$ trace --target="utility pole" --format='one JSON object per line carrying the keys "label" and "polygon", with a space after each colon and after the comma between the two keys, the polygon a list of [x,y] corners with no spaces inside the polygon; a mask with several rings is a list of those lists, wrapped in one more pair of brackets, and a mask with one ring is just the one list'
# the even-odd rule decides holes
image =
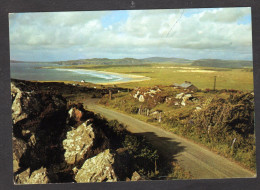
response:
{"label": "utility pole", "polygon": [[109,99],[112,100],[112,92],[113,91],[109,90]]}
{"label": "utility pole", "polygon": [[214,76],[214,84],[213,89],[215,92],[216,88],[216,76]]}

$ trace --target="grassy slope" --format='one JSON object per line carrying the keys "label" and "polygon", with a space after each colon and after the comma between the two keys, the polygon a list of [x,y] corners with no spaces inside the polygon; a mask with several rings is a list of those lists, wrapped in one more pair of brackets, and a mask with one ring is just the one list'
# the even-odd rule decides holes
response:
{"label": "grassy slope", "polygon": [[[255,146],[254,135],[250,135],[244,137],[234,131],[224,132],[225,128],[225,124],[219,124],[220,131],[213,133],[213,137],[210,137],[202,131],[208,130],[202,127],[202,121],[206,120],[206,118],[197,117],[191,120],[198,119],[198,125],[193,127],[188,124],[191,119],[191,116],[194,115],[194,111],[195,107],[210,99],[214,98],[215,100],[220,99],[227,99],[231,96],[227,93],[216,94],[208,93],[198,92],[193,95],[198,98],[200,102],[183,107],[178,107],[168,104],[164,103],[158,104],[150,110],[152,112],[158,110],[162,110],[164,113],[162,118],[164,122],[158,123],[157,119],[156,121],[151,118],[153,117],[136,114],[134,110],[142,105],[143,108],[148,106],[148,104],[138,102],[134,99],[127,93],[121,93],[113,95],[113,99],[109,100],[105,97],[99,102],[106,106],[121,112],[127,113],[136,118],[152,124],[163,128],[169,131],[187,138],[204,145],[210,149],[226,157],[234,160],[251,170],[255,170]],[[205,108],[205,114],[209,113],[213,117],[218,118],[218,114],[210,113],[215,110],[206,110],[209,108]],[[237,139],[236,146],[233,151],[230,147],[232,142],[235,137]],[[220,106],[220,110],[222,106],[215,102],[216,106]],[[199,124],[199,123],[201,123],[201,128]],[[210,103],[213,105],[215,103]]]}
{"label": "grassy slope", "polygon": [[[147,87],[157,85],[170,85],[174,83],[181,83],[185,81],[190,81],[196,86],[201,89],[205,89],[207,88],[212,89],[213,87],[214,76],[218,77],[217,78],[217,82],[216,89],[226,89],[249,90],[253,90],[253,72],[247,72],[243,69],[229,69],[215,68],[199,67],[195,67],[203,70],[210,71],[215,71],[210,73],[204,72],[195,73],[193,72],[176,72],[176,70],[182,70],[178,68],[169,68],[172,67],[177,67],[169,64],[151,64],[149,65],[121,66],[93,66],[87,65],[73,66],[69,67],[78,68],[82,68],[120,73],[139,75],[145,76],[151,78],[151,80],[139,82],[128,83],[117,85],[123,87]],[[166,68],[160,68],[164,66]],[[190,65],[186,67],[191,67]]]}

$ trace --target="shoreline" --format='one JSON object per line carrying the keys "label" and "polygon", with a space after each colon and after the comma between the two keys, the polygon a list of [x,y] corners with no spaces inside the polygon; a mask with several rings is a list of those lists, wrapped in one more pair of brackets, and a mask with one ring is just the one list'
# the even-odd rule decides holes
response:
{"label": "shoreline", "polygon": [[[86,82],[76,81],[70,80],[72,81],[42,81],[34,80],[37,82],[58,82],[73,83],[77,83],[82,84],[89,83],[99,85],[111,85],[134,82],[140,82],[152,79],[149,77],[138,75],[129,74],[119,73],[111,72],[107,71],[103,71],[87,69],[71,69],[71,68],[67,70],[78,70],[94,72],[102,74],[105,74],[117,76],[123,79],[123,80],[115,81],[105,82],[101,82],[95,83],[86,81]],[[55,67],[56,68],[50,67],[41,67],[41,69],[58,69]],[[124,80],[125,79],[130,79],[128,80]],[[62,69],[64,69],[63,67]]]}
{"label": "shoreline", "polygon": [[[71,68],[67,70],[76,70],[91,71],[103,74],[108,74],[121,77],[121,78],[125,79],[129,79],[131,80],[123,81],[125,80],[119,81],[103,82],[97,83],[93,83],[91,84],[104,85],[110,85],[126,83],[135,82],[139,82],[144,81],[152,79],[149,77],[138,75],[129,74],[119,73],[104,71],[95,70],[85,69],[71,69]],[[47,67],[41,67],[44,69],[55,69],[57,68]],[[67,82],[77,82],[81,83],[83,82],[77,81],[66,81]],[[87,81],[84,83],[92,83]],[[56,82],[54,81],[48,81],[51,82]],[[62,81],[62,82],[66,82],[64,81]],[[64,69],[63,67],[62,69]]]}

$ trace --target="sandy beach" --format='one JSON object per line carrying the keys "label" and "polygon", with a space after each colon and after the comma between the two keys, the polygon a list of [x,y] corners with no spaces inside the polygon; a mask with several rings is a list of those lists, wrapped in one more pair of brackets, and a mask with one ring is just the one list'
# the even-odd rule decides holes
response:
{"label": "sandy beach", "polygon": [[[104,71],[95,70],[87,69],[75,69],[69,68],[68,70],[72,71],[73,70],[84,71],[91,72],[95,72],[97,73],[110,75],[117,76],[123,79],[130,79],[128,80],[112,81],[106,82],[94,83],[92,84],[105,85],[109,85],[118,84],[134,82],[139,82],[147,80],[148,80],[152,79],[149,77],[138,75],[129,74],[119,73]],[[66,68],[47,67],[41,67],[41,69],[61,69],[66,70]],[[73,83],[82,83],[78,81],[77,81],[73,81]],[[61,82],[65,82],[66,81],[62,81],[58,81]],[[92,82],[87,82],[86,80],[86,83],[90,83]],[[66,82],[69,83],[71,82],[67,81]]]}
{"label": "sandy beach", "polygon": [[126,81],[117,81],[102,83],[98,83],[96,84],[104,85],[119,84],[133,82],[139,82],[147,80],[149,80],[152,78],[148,77],[147,77],[139,75],[126,74],[118,73],[111,72],[101,71],[97,71],[95,72],[99,72],[101,73],[115,75],[119,76],[123,78],[129,78],[132,80]]}

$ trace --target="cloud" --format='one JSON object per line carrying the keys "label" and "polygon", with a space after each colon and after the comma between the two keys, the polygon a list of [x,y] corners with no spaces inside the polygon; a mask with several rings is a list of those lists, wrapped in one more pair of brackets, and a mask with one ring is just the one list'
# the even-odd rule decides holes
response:
{"label": "cloud", "polygon": [[247,15],[251,14],[251,9],[249,8],[223,8],[219,9],[209,9],[209,10],[202,13],[200,19],[202,21],[214,22],[227,23],[237,22],[238,20]]}
{"label": "cloud", "polygon": [[[239,57],[246,59],[252,59],[252,42],[251,21],[242,25],[238,22],[246,16],[251,15],[250,8],[223,8],[221,9],[216,9],[154,10],[139,10],[127,11],[127,15],[123,10],[115,14],[111,11],[62,12],[48,13],[17,13],[9,15],[10,25],[10,35],[11,59],[16,59],[31,60],[34,53],[33,59],[56,60],[76,59],[81,58],[104,57],[113,58],[132,57],[141,58],[151,56],[156,56],[192,58],[211,58],[224,57],[228,59],[233,59]],[[110,15],[125,16],[120,22],[114,19],[107,19]]]}

